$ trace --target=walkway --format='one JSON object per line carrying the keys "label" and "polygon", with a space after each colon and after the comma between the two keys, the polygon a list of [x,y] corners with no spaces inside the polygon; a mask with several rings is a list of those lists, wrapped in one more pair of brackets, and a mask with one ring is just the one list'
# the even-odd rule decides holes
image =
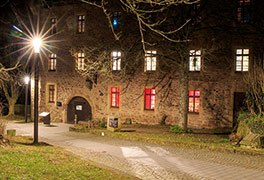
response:
{"label": "walkway", "polygon": [[[80,156],[84,159],[92,161],[102,166],[106,166],[118,171],[135,176],[141,179],[157,179],[161,180],[176,179],[195,179],[248,180],[264,180],[264,156],[253,156],[237,154],[232,154],[221,152],[211,152],[206,150],[194,149],[171,148],[134,142],[118,140],[105,137],[98,137],[89,134],[73,133],[68,131],[70,125],[66,124],[54,124],[54,127],[46,127],[42,124],[39,124],[39,132],[40,140],[49,143],[53,145],[62,147]],[[17,134],[24,135],[28,135],[32,136],[33,132],[33,123],[21,124],[9,123],[8,129],[17,129]]]}

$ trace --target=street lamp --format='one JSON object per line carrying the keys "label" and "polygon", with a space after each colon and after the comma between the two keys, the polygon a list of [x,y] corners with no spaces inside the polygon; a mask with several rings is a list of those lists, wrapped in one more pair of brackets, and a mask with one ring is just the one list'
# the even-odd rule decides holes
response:
{"label": "street lamp", "polygon": [[32,46],[34,50],[34,65],[35,63],[34,70],[34,144],[38,144],[38,102],[39,96],[38,98],[39,82],[39,68],[40,54],[40,50],[42,42],[40,38],[38,37],[34,37],[32,40]]}
{"label": "street lamp", "polygon": [[25,76],[24,78],[24,82],[26,86],[25,95],[25,123],[27,123],[28,115],[28,89],[30,78],[29,76]]}

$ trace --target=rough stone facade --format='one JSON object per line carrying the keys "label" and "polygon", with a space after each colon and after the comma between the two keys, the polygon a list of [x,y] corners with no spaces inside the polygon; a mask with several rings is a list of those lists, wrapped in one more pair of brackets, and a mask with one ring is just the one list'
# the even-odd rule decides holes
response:
{"label": "rough stone facade", "polygon": [[[52,37],[54,40],[60,40],[51,51],[57,54],[57,60],[56,71],[48,71],[48,60],[42,61],[40,80],[40,112],[45,111],[51,112],[52,121],[57,122],[68,122],[67,112],[70,101],[75,97],[82,97],[90,104],[91,108],[92,118],[98,120],[105,118],[112,115],[120,117],[123,122],[127,119],[131,119],[133,123],[152,124],[159,124],[163,116],[167,115],[166,124],[178,124],[180,85],[177,72],[174,77],[167,77],[161,80],[159,75],[161,72],[162,58],[157,58],[157,71],[150,73],[144,73],[144,55],[135,57],[141,62],[138,67],[138,72],[129,82],[118,78],[118,74],[113,78],[108,78],[98,75],[97,83],[92,84],[92,88],[89,88],[88,82],[75,69],[75,61],[70,52],[72,47],[79,47],[90,45],[96,39],[101,43],[114,41],[112,37],[112,33],[102,12],[94,7],[86,4],[71,4],[73,5],[54,6],[50,9],[46,8],[42,8],[41,13],[41,17],[50,18],[55,17],[60,20],[57,26],[58,31],[63,31]],[[201,37],[206,37],[214,41],[224,44],[219,53],[213,56],[202,57],[202,68],[200,72],[190,72],[189,90],[201,90],[199,113],[188,113],[188,126],[192,128],[207,128],[211,129],[218,128],[232,127],[233,124],[234,92],[244,92],[245,88],[242,81],[243,77],[243,73],[235,72],[235,51],[237,47],[243,47],[253,49],[255,43],[251,37],[246,40],[229,34],[213,35],[207,32],[200,32]],[[155,111],[144,110],[144,87],[155,87],[156,91],[155,107]],[[110,108],[110,87],[117,86],[121,88],[120,103],[120,108]],[[85,22],[85,33],[80,34],[76,33],[77,15],[84,14],[87,18]],[[55,84],[55,103],[48,103],[48,84]],[[211,46],[212,45],[205,40],[199,40],[197,43],[190,46],[196,48]],[[229,13],[237,10],[232,5],[224,9]],[[166,87],[169,83],[170,86],[169,93],[166,94]],[[250,65],[253,58],[250,53]],[[223,4],[227,5],[228,1],[222,1]],[[58,106],[57,102],[61,102],[62,106]],[[47,19],[42,19],[43,23]]]}

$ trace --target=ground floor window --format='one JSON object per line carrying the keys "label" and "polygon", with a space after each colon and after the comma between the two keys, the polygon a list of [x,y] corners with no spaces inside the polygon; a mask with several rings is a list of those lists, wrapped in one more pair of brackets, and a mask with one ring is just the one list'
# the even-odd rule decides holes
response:
{"label": "ground floor window", "polygon": [[145,102],[144,103],[144,109],[147,110],[154,110],[155,106],[155,97],[156,93],[155,92],[155,88],[145,88],[144,97]]}
{"label": "ground floor window", "polygon": [[111,87],[111,93],[110,91],[111,96],[111,100],[110,98],[111,103],[111,107],[114,107],[119,108],[120,100],[120,88],[118,87]]}
{"label": "ground floor window", "polygon": [[54,103],[55,101],[55,85],[48,85],[48,94],[49,92],[48,97],[48,102],[50,103]]}
{"label": "ground floor window", "polygon": [[190,112],[199,113],[200,101],[200,90],[189,90],[189,100],[188,111]]}

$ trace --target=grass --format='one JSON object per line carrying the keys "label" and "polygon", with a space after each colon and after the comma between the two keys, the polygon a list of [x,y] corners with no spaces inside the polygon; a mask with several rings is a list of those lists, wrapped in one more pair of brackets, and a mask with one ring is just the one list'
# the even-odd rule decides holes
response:
{"label": "grass", "polygon": [[222,151],[235,153],[258,154],[264,154],[264,149],[251,149],[243,147],[239,147],[232,145],[227,135],[202,134],[198,134],[186,133],[178,134],[169,132],[168,128],[150,127],[148,129],[135,127],[135,131],[128,131],[124,130],[124,132],[112,132],[105,129],[90,129],[90,133],[97,135],[101,135],[102,132],[104,132],[104,135],[108,137],[122,139],[132,141],[136,141],[146,143],[169,146],[173,147],[194,148],[199,148],[218,151]]}
{"label": "grass", "polygon": [[94,166],[91,162],[85,161],[74,155],[69,152],[63,150],[63,149],[45,144],[33,145],[30,143],[33,141],[28,138],[24,137],[16,137],[13,139],[11,139],[11,146],[0,147],[0,179],[99,179],[132,179],[132,178],[115,172]]}

